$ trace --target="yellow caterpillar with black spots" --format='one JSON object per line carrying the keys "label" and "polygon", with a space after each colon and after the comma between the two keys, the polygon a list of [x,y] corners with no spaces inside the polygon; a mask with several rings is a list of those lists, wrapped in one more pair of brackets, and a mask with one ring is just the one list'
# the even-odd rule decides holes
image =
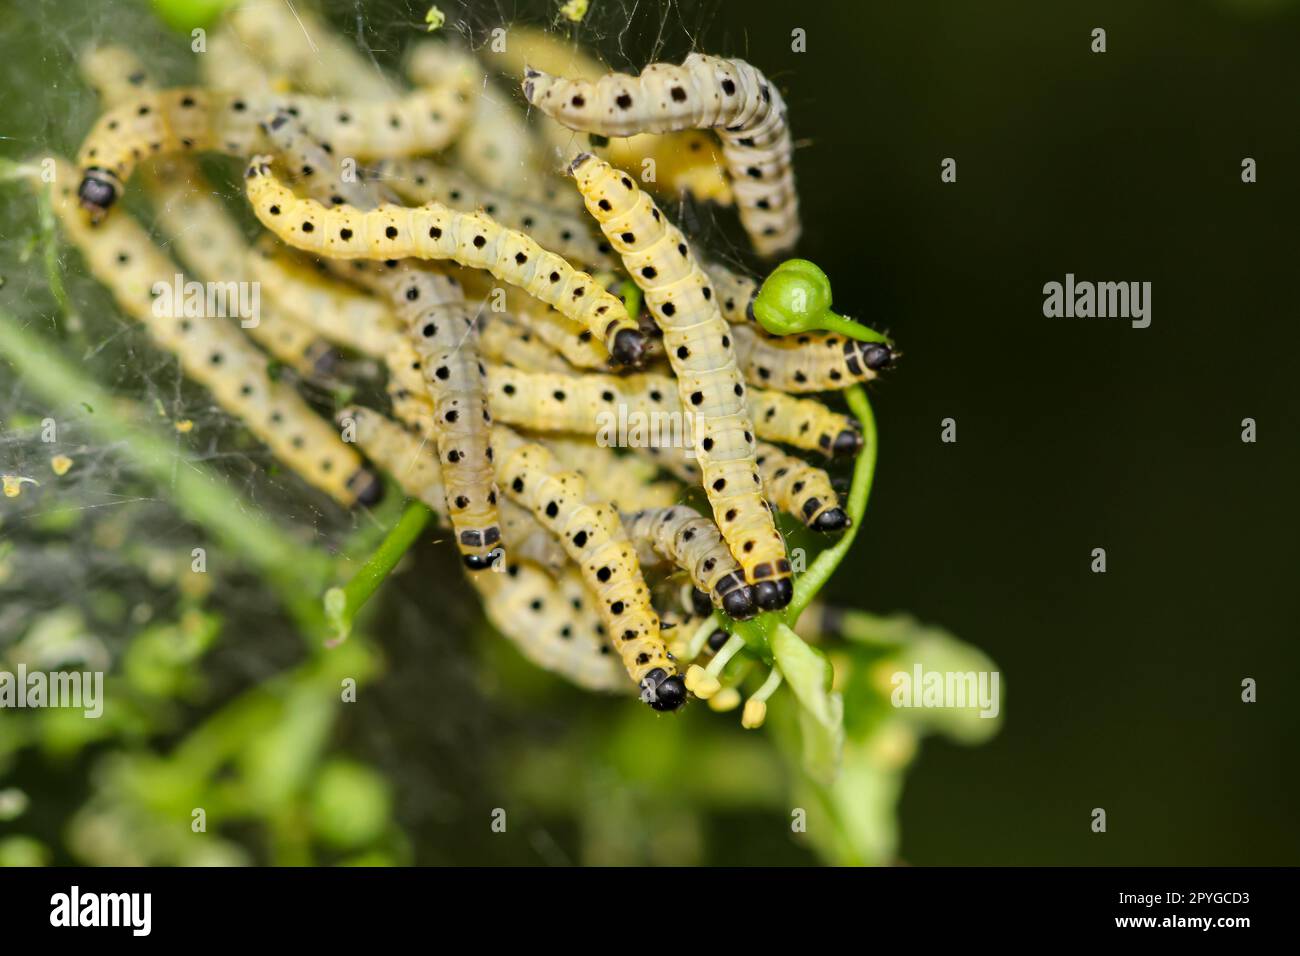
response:
{"label": "yellow caterpillar with black spots", "polygon": [[503,226],[529,235],[542,246],[563,256],[573,264],[593,271],[615,267],[615,260],[607,243],[592,236],[587,218],[579,213],[570,213],[483,187],[466,174],[424,158],[382,160],[373,166],[373,176],[408,202],[421,204],[434,202],[466,213],[480,209]]}
{"label": "yellow caterpillar with black spots", "polygon": [[[234,282],[250,281],[245,263],[248,247],[242,232],[194,164],[179,158],[157,164],[147,171],[146,188],[163,229],[168,233],[179,255],[198,275],[211,281]],[[308,377],[331,372],[336,356],[326,343],[316,338],[310,327],[277,310],[259,310],[259,322],[247,327],[248,334],[280,361]],[[136,55],[123,47],[108,45],[87,49],[79,61],[82,74],[107,105],[155,89],[150,75]]]}
{"label": "yellow caterpillar with black spots", "polygon": [[[638,373],[621,376],[593,374],[537,373],[488,363],[488,400],[495,419],[518,427],[541,432],[565,432],[596,437],[603,444],[614,446],[684,444],[693,449],[702,423],[684,411],[674,378],[653,373]],[[855,421],[813,399],[800,398],[753,387],[747,393],[754,412],[753,433],[757,438],[831,456],[856,454],[862,440]]]}
{"label": "yellow caterpillar with black spots", "polygon": [[559,355],[573,368],[609,370],[611,364],[609,352],[589,329],[516,287],[494,284],[490,275],[481,271],[461,268],[458,273],[469,297],[482,302],[481,312],[486,316],[510,318],[530,331],[550,349]]}
{"label": "yellow caterpillar with black spots", "polygon": [[659,559],[667,561],[688,572],[695,587],[732,618],[742,620],[754,616],[757,612],[753,591],[746,583],[744,571],[733,557],[716,524],[685,504],[647,509],[624,516],[623,520],[629,536],[637,547],[642,566],[653,566]]}
{"label": "yellow caterpillar with black spots", "polygon": [[839,499],[826,472],[784,452],[775,446],[765,443],[759,443],[756,460],[765,488],[774,505],[780,510],[798,517],[808,527],[824,533],[838,532],[848,528],[851,522],[847,513],[841,508]]}
{"label": "yellow caterpillar with black spots", "polygon": [[[419,360],[425,389],[432,402],[430,422],[443,467],[449,513],[464,563],[472,570],[486,570],[500,556],[501,535],[491,460],[490,419],[484,386],[485,369],[478,359],[476,327],[456,281],[419,263],[392,261],[366,264],[355,275],[371,285],[387,301]],[[266,123],[266,136],[292,164],[311,193],[364,206],[375,205],[379,197],[367,183],[347,182],[335,174],[330,144],[317,141],[298,120],[282,110]]]}
{"label": "yellow caterpillar with black spots", "polygon": [[675,481],[659,479],[657,468],[638,456],[617,454],[615,449],[600,447],[589,438],[554,434],[549,434],[539,438],[563,467],[581,473],[597,496],[612,503],[622,512],[671,506],[681,497],[682,489]]}
{"label": "yellow caterpillar with black spots", "polygon": [[499,425],[494,430],[494,443],[499,450],[497,458],[498,479],[507,493],[526,506],[542,524],[556,534],[595,595],[610,638],[643,699],[657,710],[676,710],[686,699],[685,685],[665,645],[635,551],[612,504],[590,502],[586,482],[575,472],[562,470],[548,450],[538,444],[529,442]]}
{"label": "yellow caterpillar with black spots", "polygon": [[246,193],[259,220],[286,243],[327,258],[384,260],[407,258],[450,260],[472,268],[482,269],[542,300],[582,325],[598,339],[619,364],[638,365],[644,352],[644,336],[618,299],[604,290],[589,274],[573,269],[562,256],[544,249],[525,234],[504,228],[483,213],[466,214],[441,206],[404,207],[386,203],[366,212],[346,203],[329,208],[314,200],[299,198],[273,175],[268,157],[255,157],[246,172]]}
{"label": "yellow caterpillar with black spots", "polygon": [[792,595],[791,569],[784,544],[762,493],[761,479],[754,462],[754,432],[745,387],[736,364],[728,325],[721,317],[709,284],[680,231],[673,227],[628,175],[591,155],[577,158],[570,168],[588,208],[623,261],[627,272],[644,292],[645,302],[663,334],[663,344],[673,369],[682,406],[694,415],[694,439],[705,488],[717,523],[755,591],[755,602],[767,611],[786,606]]}
{"label": "yellow caterpillar with black spots", "polygon": [[761,72],[743,60],[691,53],[682,64],[651,63],[638,77],[615,72],[593,81],[565,79],[528,67],[522,86],[528,102],[570,128],[609,137],[621,137],[643,132],[662,133],[688,129],[715,129],[722,142],[723,157],[729,172],[741,221],[757,252],[765,258],[789,251],[801,235],[792,161],[793,146],[782,96]]}
{"label": "yellow caterpillar with black spots", "polygon": [[[606,630],[581,577],[551,534],[538,525],[529,513],[516,506],[512,515],[507,502],[503,502],[502,517],[511,544],[512,564],[493,569],[498,573],[470,575],[490,620],[532,662],[591,690],[620,691],[627,689],[627,678],[606,640]],[[390,474],[408,496],[423,502],[434,512],[440,524],[446,526],[445,491],[437,455],[425,441],[378,413],[360,406],[342,410],[337,417],[340,425],[352,431],[355,442],[375,464]],[[539,547],[535,558],[529,556],[529,542],[549,540],[555,549],[545,552]],[[551,569],[547,574],[527,561],[537,560]]]}
{"label": "yellow caterpillar with black spots", "polygon": [[493,363],[531,372],[548,372],[571,373],[573,368],[559,353],[554,351],[530,329],[518,323],[508,315],[489,315],[482,323],[480,334],[480,353],[487,360]]}
{"label": "yellow caterpillar with black spots", "polygon": [[123,211],[94,227],[79,211],[74,188],[76,169],[61,159],[56,164],[52,196],[54,209],[70,240],[81,252],[92,274],[110,290],[121,309],[146,327],[156,344],[177,357],[186,375],[207,388],[221,407],[246,425],[289,468],[345,506],[376,503],[382,494],[382,484],[327,422],[318,417],[292,388],[271,379],[266,358],[229,319],[186,317],[181,309],[155,308],[156,293],[164,286],[171,287],[181,270],[156,248],[146,232]]}
{"label": "yellow caterpillar with black spots", "polygon": [[101,217],[113,205],[141,160],[170,154],[215,151],[246,157],[265,144],[258,123],[276,109],[292,110],[316,133],[332,143],[338,155],[365,161],[390,156],[417,154],[441,149],[453,140],[469,113],[471,89],[451,87],[421,91],[390,101],[347,100],[341,101],[290,94],[231,94],[212,92],[199,87],[187,87],[144,93],[103,113],[83,143],[77,159],[81,172],[78,196],[93,220]]}

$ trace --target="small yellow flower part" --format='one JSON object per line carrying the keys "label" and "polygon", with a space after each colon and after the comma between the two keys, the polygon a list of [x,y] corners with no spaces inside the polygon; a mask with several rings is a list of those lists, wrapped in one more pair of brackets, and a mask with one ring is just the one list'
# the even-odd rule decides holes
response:
{"label": "small yellow flower part", "polygon": [[712,711],[721,713],[733,710],[740,705],[742,699],[739,690],[733,687],[726,687],[708,701],[708,706]]}
{"label": "small yellow flower part", "polygon": [[716,694],[721,688],[720,682],[714,677],[708,674],[702,666],[692,664],[685,675],[685,683],[688,690],[693,692],[700,699],[707,700]]}
{"label": "small yellow flower part", "polygon": [[55,475],[61,477],[65,475],[73,465],[73,461],[70,457],[60,454],[51,458],[50,462],[51,468]]}
{"label": "small yellow flower part", "polygon": [[572,22],[581,22],[587,13],[590,5],[588,0],[568,0],[560,7],[560,14]]}
{"label": "small yellow flower part", "polygon": [[2,475],[0,479],[3,485],[3,492],[6,497],[11,498],[19,497],[24,483],[38,484],[35,480],[24,476],[8,475]]}
{"label": "small yellow flower part", "polygon": [[746,729],[756,729],[762,726],[765,720],[767,707],[764,701],[751,699],[746,702],[742,716],[742,727]]}
{"label": "small yellow flower part", "polygon": [[425,21],[427,25],[426,31],[431,33],[437,31],[445,24],[446,20],[445,14],[435,5],[430,7],[426,14]]}
{"label": "small yellow flower part", "polygon": [[182,434],[187,434],[193,430],[193,421],[188,419],[184,419],[176,422],[174,426],[176,431]]}

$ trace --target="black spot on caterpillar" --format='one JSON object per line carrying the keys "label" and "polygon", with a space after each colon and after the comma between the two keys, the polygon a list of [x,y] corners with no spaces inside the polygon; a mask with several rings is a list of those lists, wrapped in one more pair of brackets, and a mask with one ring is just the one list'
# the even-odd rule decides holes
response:
{"label": "black spot on caterpillar", "polygon": [[617,298],[609,294],[588,274],[574,270],[561,256],[544,249],[526,235],[504,228],[483,213],[466,214],[438,205],[410,208],[385,204],[366,212],[346,204],[328,208],[318,202],[297,197],[273,175],[266,157],[256,157],[247,169],[246,189],[256,215],[272,232],[291,245],[328,258],[381,260],[407,258],[451,260],[469,267],[486,270],[503,281],[517,286],[578,322],[601,341],[617,363],[638,365],[644,350],[644,337]]}
{"label": "black spot on caterpillar", "polygon": [[159,282],[171,285],[179,268],[156,248],[145,232],[126,214],[120,212],[93,228],[80,213],[70,183],[75,182],[75,171],[69,164],[58,162],[53,189],[53,206],[72,243],[81,251],[93,275],[109,288],[122,310],[145,325],[156,344],[178,357],[186,374],[210,390],[218,404],[241,421],[288,467],[344,505],[376,503],[382,493],[382,484],[361,462],[355,451],[343,443],[330,424],[317,417],[292,388],[269,378],[266,357],[231,323],[212,318],[198,320],[154,309],[154,289]]}
{"label": "black spot on caterpillar", "polygon": [[792,249],[799,236],[800,228],[792,165],[792,141],[781,95],[762,73],[745,61],[693,53],[680,65],[657,63],[647,66],[639,77],[613,72],[593,82],[567,79],[528,69],[522,87],[529,102],[572,129],[608,136],[713,128],[718,133],[742,222],[758,254],[772,256]]}

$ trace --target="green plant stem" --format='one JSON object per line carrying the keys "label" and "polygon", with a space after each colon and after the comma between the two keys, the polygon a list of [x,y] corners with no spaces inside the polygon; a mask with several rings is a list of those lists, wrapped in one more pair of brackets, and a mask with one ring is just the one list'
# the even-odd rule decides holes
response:
{"label": "green plant stem", "polygon": [[333,629],[335,642],[345,640],[350,634],[356,615],[388,576],[399,561],[417,539],[432,517],[431,509],[419,502],[410,502],[397,522],[377,548],[347,584],[341,587],[330,588],[324,595],[323,603],[326,617]]}
{"label": "green plant stem", "polygon": [[95,411],[84,419],[87,428],[103,443],[117,445],[133,467],[165,490],[183,516],[206,529],[231,552],[240,555],[268,578],[299,622],[318,629],[324,619],[307,595],[318,593],[322,582],[327,580],[333,563],[324,555],[303,547],[266,519],[251,512],[248,502],[226,483],[204,467],[179,459],[175,448],[155,432],[131,422],[116,412],[114,398],[55,352],[44,338],[26,331],[10,314],[0,311],[0,354],[14,366],[25,383],[53,407],[76,414],[79,405],[88,405]]}
{"label": "green plant stem", "polygon": [[861,423],[864,446],[855,467],[846,509],[853,522],[835,545],[820,553],[808,570],[795,581],[793,599],[785,611],[786,622],[794,626],[803,611],[831,577],[851,547],[863,523],[874,477],[878,453],[878,437],[874,415],[864,389],[859,385],[847,390],[845,394],[849,408]]}

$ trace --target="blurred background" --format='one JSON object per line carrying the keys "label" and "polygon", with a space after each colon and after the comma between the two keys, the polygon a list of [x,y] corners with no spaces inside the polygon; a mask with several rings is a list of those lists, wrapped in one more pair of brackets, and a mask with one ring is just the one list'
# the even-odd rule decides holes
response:
{"label": "blurred background", "polygon": [[[882,452],[866,528],[825,595],[835,603],[885,614],[906,610],[995,660],[1007,691],[1000,733],[978,746],[858,715],[859,775],[829,791],[808,784],[781,746],[783,720],[757,735],[699,706],[676,720],[567,688],[488,635],[449,548],[421,547],[380,596],[363,638],[335,657],[311,654],[259,579],[236,568],[197,594],[166,555],[195,541],[194,532],[80,421],[70,425],[80,468],[64,499],[36,490],[0,504],[0,653],[88,630],[132,686],[130,712],[93,729],[46,715],[0,713],[0,858],[5,862],[358,862],[444,864],[900,862],[919,864],[1296,864],[1300,848],[1295,751],[1300,598],[1295,585],[1300,464],[1295,247],[1300,139],[1292,105],[1300,84],[1300,5],[1279,0],[1052,3],[593,2],[583,25],[559,24],[552,3],[439,3],[451,28],[479,48],[495,26],[555,24],[622,70],[697,50],[749,58],[784,89],[794,129],[805,233],[800,252],[830,274],[838,310],[892,331],[905,356],[872,390]],[[50,290],[46,235],[28,191],[10,183],[0,191],[0,308],[75,356],[103,386],[196,424],[177,444],[230,477],[263,514],[285,522],[304,547],[362,554],[383,530],[378,519],[342,517],[282,476],[119,318],[72,253],[52,253],[82,327],[70,324]],[[39,1],[9,6],[0,20],[0,156],[74,152],[99,107],[76,73],[75,58],[88,41],[128,42],[172,83],[194,76],[188,42],[135,0],[79,4]],[[1152,282],[1152,324],[1042,317],[1044,282],[1081,279]],[[325,16],[386,64],[424,27],[424,3],[328,1]],[[36,467],[28,428],[42,405],[9,369],[0,365],[0,472]],[[693,206],[677,210],[692,233],[745,261],[731,214]],[[196,857],[187,826],[196,800],[231,819]],[[358,702],[337,707],[339,675],[359,676]],[[809,834],[791,834],[791,807],[811,807]],[[1241,703],[1242,679],[1258,681],[1258,703]],[[1242,184],[1243,158],[1258,161],[1258,183]],[[488,826],[496,807],[510,816],[506,835]],[[236,164],[214,160],[212,170],[233,185]],[[940,442],[942,419],[956,420],[957,443]],[[940,182],[940,162],[956,159],[957,182]],[[1096,547],[1106,548],[1107,573],[1089,572]],[[1240,441],[1245,417],[1258,422],[1258,442]],[[1094,28],[1106,29],[1107,52],[1091,52]],[[1089,829],[1097,807],[1107,810],[1106,834]],[[794,29],[806,31],[806,52],[791,52]]]}

